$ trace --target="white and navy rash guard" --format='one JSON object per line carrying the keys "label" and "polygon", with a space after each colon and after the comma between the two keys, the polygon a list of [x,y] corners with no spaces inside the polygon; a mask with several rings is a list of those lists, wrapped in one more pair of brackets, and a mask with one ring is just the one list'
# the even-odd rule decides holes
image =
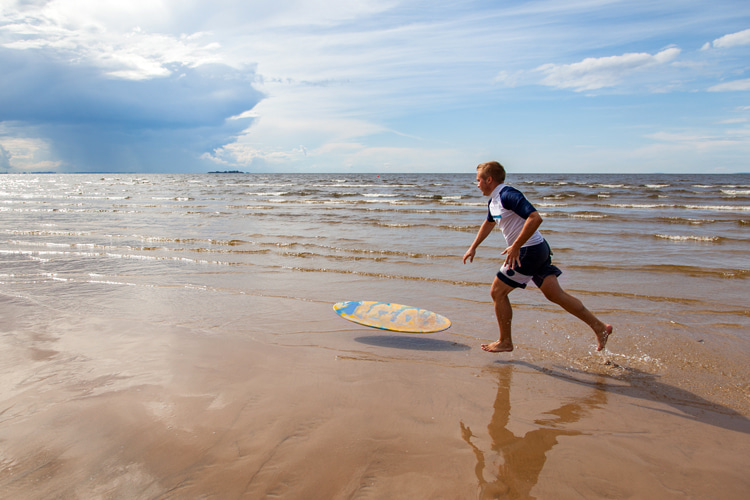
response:
{"label": "white and navy rash guard", "polygon": [[[505,184],[501,184],[494,189],[489,199],[487,220],[498,224],[509,246],[515,242],[521,232],[526,220],[530,214],[536,211],[535,207],[531,204],[519,190]],[[545,240],[537,230],[522,247],[527,247],[541,243]]]}

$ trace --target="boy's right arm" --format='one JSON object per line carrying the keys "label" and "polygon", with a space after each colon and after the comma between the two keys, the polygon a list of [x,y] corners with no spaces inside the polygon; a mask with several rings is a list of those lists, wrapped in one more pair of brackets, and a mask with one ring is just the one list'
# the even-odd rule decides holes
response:
{"label": "boy's right arm", "polygon": [[468,259],[471,264],[476,253],[477,247],[487,238],[494,228],[495,223],[486,219],[480,228],[476,237],[474,241],[465,254],[463,258],[464,265]]}

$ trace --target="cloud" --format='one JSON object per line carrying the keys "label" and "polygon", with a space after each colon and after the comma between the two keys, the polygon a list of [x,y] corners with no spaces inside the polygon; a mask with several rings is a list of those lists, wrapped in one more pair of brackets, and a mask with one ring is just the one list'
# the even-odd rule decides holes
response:
{"label": "cloud", "polygon": [[571,64],[547,64],[540,66],[535,70],[548,75],[540,82],[544,85],[560,88],[572,88],[576,91],[584,91],[616,86],[626,78],[636,72],[673,61],[681,53],[679,48],[668,48],[654,55],[646,53],[629,53],[619,56],[613,56],[598,58],[587,58],[580,62]]}
{"label": "cloud", "polygon": [[23,128],[25,134],[37,133],[39,138],[45,140],[67,170],[79,171],[100,170],[107,168],[132,171],[191,169],[197,168],[201,154],[230,140],[248,124],[247,120],[227,120],[233,116],[253,107],[263,96],[252,87],[252,71],[243,72],[221,65],[203,65],[193,68],[176,65],[170,66],[171,73],[168,77],[140,80],[122,80],[103,74],[100,68],[83,64],[73,65],[57,60],[46,53],[34,50],[23,51],[0,49],[0,66],[4,70],[0,76],[0,121],[10,123],[16,128]]}
{"label": "cloud", "polygon": [[31,131],[25,127],[14,127],[7,124],[0,124],[0,147],[5,151],[3,167],[9,171],[33,172],[40,171],[54,171],[60,166],[61,162],[55,159],[51,153],[49,142],[35,136],[37,132]]}
{"label": "cloud", "polygon": [[366,120],[343,116],[340,110],[328,108],[325,104],[326,89],[316,88],[303,88],[295,90],[290,89],[284,94],[273,99],[264,100],[255,107],[251,114],[255,118],[252,124],[233,141],[218,148],[205,157],[218,162],[246,167],[255,166],[270,167],[275,166],[283,168],[283,164],[296,163],[311,163],[320,159],[320,156],[332,152],[327,148],[332,144],[344,144],[359,138],[385,132],[385,128]]}
{"label": "cloud", "polygon": [[[138,26],[136,19],[144,20],[154,14],[148,3],[135,0],[113,4],[83,0],[62,0],[46,3],[38,9],[9,10],[5,13],[5,22],[0,25],[0,38],[3,47],[16,50],[38,50],[54,56],[58,60],[101,68],[104,73],[116,78],[140,80],[167,76],[172,73],[171,65],[194,67],[206,64],[224,63],[217,50],[220,46],[214,41],[201,42],[208,34],[199,32],[191,34],[171,35],[167,33],[151,33]],[[129,18],[133,22],[127,30],[117,29],[126,26]],[[124,19],[116,19],[119,14]]]}
{"label": "cloud", "polygon": [[521,71],[516,71],[511,73],[507,71],[503,70],[498,73],[493,80],[493,83],[499,84],[503,85],[507,87],[516,87],[520,83],[524,73]]}
{"label": "cloud", "polygon": [[705,44],[702,48],[702,50],[707,50],[711,48],[728,48],[745,45],[750,45],[750,28],[742,31],[726,35]]}
{"label": "cloud", "polygon": [[22,155],[5,145],[11,153],[9,164],[16,169],[37,169],[46,166],[68,171],[116,170],[133,171],[189,171],[206,166],[200,155],[232,140],[251,120],[229,120],[253,108],[264,96],[254,88],[255,66],[225,59],[220,45],[208,32],[196,31],[191,34],[149,31],[139,27],[139,23],[169,29],[169,23],[180,17],[179,3],[135,0],[113,4],[91,0],[59,0],[52,2],[12,2],[4,6],[0,17],[0,122],[5,124],[4,142],[26,140]]}
{"label": "cloud", "polygon": [[718,92],[741,91],[750,91],[750,79],[744,79],[718,84],[708,88],[708,92]]}
{"label": "cloud", "polygon": [[[354,37],[362,47],[368,42],[359,35],[310,36],[310,27],[327,28],[391,8],[394,3],[369,0],[294,0],[256,3],[232,2],[233,8],[209,9],[168,0],[162,2],[134,1],[111,5],[89,0],[60,0],[25,6],[18,4],[0,14],[0,66],[5,70],[0,76],[0,122],[13,123],[26,134],[37,134],[68,170],[112,169],[151,170],[198,168],[208,161],[247,165],[256,160],[276,163],[300,157],[305,148],[383,130],[368,120],[347,117],[349,105],[367,100],[337,89],[345,76],[365,67],[338,56]],[[265,97],[259,88],[272,94],[274,106],[263,108],[263,114],[253,108]],[[255,121],[263,123],[242,134],[243,129]],[[185,26],[196,28],[192,35],[182,34]],[[258,63],[263,63],[264,75],[256,71]],[[230,46],[221,45],[230,36]]]}
{"label": "cloud", "polygon": [[655,145],[642,149],[645,150],[677,150],[701,152],[742,152],[746,155],[750,148],[750,129],[742,127],[718,129],[711,130],[670,132],[664,131],[646,135],[648,139],[655,141]]}

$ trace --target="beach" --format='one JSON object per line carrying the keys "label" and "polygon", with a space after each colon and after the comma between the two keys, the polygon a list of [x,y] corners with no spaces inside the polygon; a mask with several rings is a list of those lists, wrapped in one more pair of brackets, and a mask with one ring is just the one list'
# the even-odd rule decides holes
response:
{"label": "beach", "polygon": [[[515,352],[487,354],[478,345],[498,336],[489,290],[504,244],[498,231],[482,245],[473,264],[460,263],[486,213],[486,203],[469,174],[196,175],[0,175],[0,261],[0,498],[558,498],[745,498],[750,482],[746,474],[750,444],[750,310],[747,305],[750,176],[509,175],[509,182],[525,192],[544,218],[541,230],[552,246],[554,263],[563,269],[560,283],[615,329],[602,354],[587,326],[546,301],[534,286],[513,293]],[[450,317],[452,328],[432,334],[407,334],[367,328],[345,321],[332,312],[335,302],[361,299],[410,304]]]}

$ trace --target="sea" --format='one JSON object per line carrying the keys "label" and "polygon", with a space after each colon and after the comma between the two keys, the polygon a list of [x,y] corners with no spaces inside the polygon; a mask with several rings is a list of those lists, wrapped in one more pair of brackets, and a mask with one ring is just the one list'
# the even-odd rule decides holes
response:
{"label": "sea", "polygon": [[[330,306],[341,300],[381,300],[427,308],[451,318],[453,327],[440,335],[475,347],[498,336],[488,289],[503,259],[504,240],[498,230],[481,245],[472,264],[461,260],[487,214],[487,201],[476,187],[474,172],[462,174],[241,174],[0,174],[0,306],[21,303],[31,312],[22,319],[27,328],[48,329],[56,314],[72,314],[84,319],[98,315],[140,318],[169,325],[190,324],[207,332],[278,337],[298,335],[315,322],[340,325]],[[553,249],[553,262],[564,271],[559,282],[599,317],[614,326],[605,363],[648,377],[669,376],[673,384],[727,407],[747,412],[750,405],[748,357],[750,348],[750,175],[632,174],[509,174],[507,183],[521,190],[544,217],[540,230]],[[535,287],[513,292],[515,352],[509,356],[589,369],[595,339],[586,326],[547,302]],[[250,310],[242,303],[241,297],[269,297],[286,301],[285,309]],[[395,357],[416,355],[408,349],[390,349]],[[14,320],[3,320],[6,341]],[[318,312],[313,318],[298,315],[312,307]],[[241,316],[244,328],[231,328]]]}

